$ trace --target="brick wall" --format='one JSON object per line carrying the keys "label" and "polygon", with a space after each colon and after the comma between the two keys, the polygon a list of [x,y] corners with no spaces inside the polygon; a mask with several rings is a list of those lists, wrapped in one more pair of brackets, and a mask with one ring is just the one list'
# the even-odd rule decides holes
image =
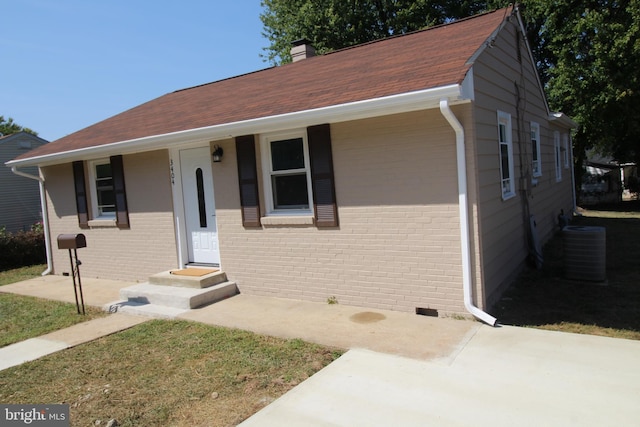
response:
{"label": "brick wall", "polygon": [[242,228],[237,185],[233,141],[224,142],[226,167],[214,169],[222,267],[243,293],[320,301],[335,297],[344,304],[413,312],[418,307],[437,309],[442,314],[463,312],[454,134],[437,110],[331,125],[336,190],[340,223],[338,228],[320,230],[312,226],[264,226],[258,229]]}
{"label": "brick wall", "polygon": [[124,167],[130,222],[131,228],[122,230],[114,227],[97,227],[86,230],[78,228],[73,177],[71,163],[43,168],[45,179],[51,231],[54,274],[70,273],[70,264],[67,250],[57,250],[57,235],[65,233],[84,233],[87,239],[87,248],[78,249],[78,257],[82,261],[81,276],[115,279],[130,281],[145,281],[149,275],[165,270],[176,267],[177,263],[173,222],[173,216],[167,152],[157,151],[149,153],[124,156]]}

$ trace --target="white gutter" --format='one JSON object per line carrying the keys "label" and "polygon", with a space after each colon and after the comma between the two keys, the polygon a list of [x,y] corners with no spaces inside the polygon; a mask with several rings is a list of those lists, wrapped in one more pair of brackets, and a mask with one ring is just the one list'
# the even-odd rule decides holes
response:
{"label": "white gutter", "polygon": [[175,146],[206,140],[212,141],[243,135],[272,132],[324,123],[335,123],[385,115],[422,110],[429,107],[436,108],[440,99],[445,98],[465,102],[469,99],[468,88],[457,84],[365,100],[284,114],[229,123],[123,141],[97,146],[44,155],[6,162],[6,166],[28,166],[54,164],[103,157],[114,154],[128,154],[145,151],[169,148]]}
{"label": "white gutter", "polygon": [[468,202],[467,197],[467,181],[464,136],[464,129],[453,113],[450,108],[448,99],[444,98],[440,100],[440,111],[454,130],[456,137],[456,151],[458,178],[459,204],[461,244],[464,301],[465,307],[470,313],[480,320],[492,326],[496,325],[497,319],[485,312],[481,310],[473,304],[472,297],[471,258],[471,250],[469,234]]}
{"label": "white gutter", "polygon": [[49,224],[48,217],[48,212],[45,195],[44,180],[42,177],[29,174],[24,172],[18,171],[16,166],[12,166],[11,170],[14,174],[39,181],[40,198],[44,231],[45,245],[47,264],[47,269],[40,274],[43,276],[50,274],[52,270],[52,262]]}

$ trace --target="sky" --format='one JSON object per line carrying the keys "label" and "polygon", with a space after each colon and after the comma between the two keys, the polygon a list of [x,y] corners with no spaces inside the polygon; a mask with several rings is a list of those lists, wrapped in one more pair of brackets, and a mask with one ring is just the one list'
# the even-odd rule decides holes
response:
{"label": "sky", "polygon": [[0,26],[0,115],[34,131],[42,138],[52,141],[170,92],[270,67],[261,56],[269,42],[262,35],[263,26],[259,18],[261,11],[260,0],[173,0],[0,0],[2,15]]}

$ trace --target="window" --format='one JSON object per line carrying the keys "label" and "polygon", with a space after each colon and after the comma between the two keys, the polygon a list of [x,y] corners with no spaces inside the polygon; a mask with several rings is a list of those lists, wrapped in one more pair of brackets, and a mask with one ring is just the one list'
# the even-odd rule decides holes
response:
{"label": "window", "polygon": [[91,199],[94,219],[109,218],[114,218],[116,209],[115,206],[115,194],[113,182],[113,176],[110,161],[108,159],[90,162],[90,171]]}
{"label": "window", "polygon": [[498,111],[498,130],[500,161],[501,187],[503,200],[506,200],[515,196],[515,190],[513,158],[512,135],[511,118],[510,114]]}
{"label": "window", "polygon": [[563,157],[564,169],[568,169],[570,165],[570,154],[569,135],[565,133],[564,135],[563,133]]}
{"label": "window", "polygon": [[558,131],[554,131],[554,143],[555,161],[556,181],[561,181],[562,177],[562,159],[561,155],[560,134]]}
{"label": "window", "polygon": [[320,124],[296,131],[261,136],[260,150],[262,161],[264,200],[267,218],[261,216],[261,210],[257,176],[255,139],[253,135],[236,136],[236,149],[242,222],[244,227],[259,227],[263,225],[301,225],[315,223],[316,227],[335,227],[339,226],[334,179],[330,124]]}
{"label": "window", "polygon": [[538,177],[542,175],[541,166],[542,165],[541,158],[540,135],[540,131],[539,124],[535,122],[531,122],[530,126],[531,128],[532,159],[532,174],[534,177]]}
{"label": "window", "polygon": [[[72,162],[79,228],[89,228],[92,220],[110,219],[115,221],[115,225],[120,228],[130,228],[124,178],[123,157],[119,155],[105,159],[88,162],[78,161]],[[92,208],[89,212],[88,205],[87,187],[85,179],[85,167],[88,167],[88,185]]]}
{"label": "window", "polygon": [[264,157],[265,187],[268,214],[311,214],[311,180],[309,162],[308,145],[306,139],[306,132],[298,131],[293,133],[270,135],[264,137],[262,143]]}

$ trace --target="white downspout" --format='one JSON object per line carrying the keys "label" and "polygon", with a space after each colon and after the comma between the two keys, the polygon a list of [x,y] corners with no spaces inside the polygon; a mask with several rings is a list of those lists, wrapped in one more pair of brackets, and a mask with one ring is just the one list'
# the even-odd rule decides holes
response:
{"label": "white downspout", "polygon": [[447,98],[440,99],[440,111],[454,130],[456,137],[456,153],[458,177],[459,205],[461,245],[464,303],[466,309],[473,315],[480,320],[494,327],[498,319],[481,310],[473,304],[472,297],[471,260],[471,251],[469,233],[468,202],[467,197],[467,181],[464,136],[464,129],[451,110]]}
{"label": "white downspout", "polygon": [[45,195],[44,180],[41,176],[36,176],[17,170],[17,166],[12,166],[11,170],[14,174],[39,181],[40,198],[42,213],[43,226],[44,230],[45,245],[47,264],[47,269],[40,274],[43,276],[50,274],[52,270],[52,262],[51,251],[50,234],[48,216],[48,212]]}

